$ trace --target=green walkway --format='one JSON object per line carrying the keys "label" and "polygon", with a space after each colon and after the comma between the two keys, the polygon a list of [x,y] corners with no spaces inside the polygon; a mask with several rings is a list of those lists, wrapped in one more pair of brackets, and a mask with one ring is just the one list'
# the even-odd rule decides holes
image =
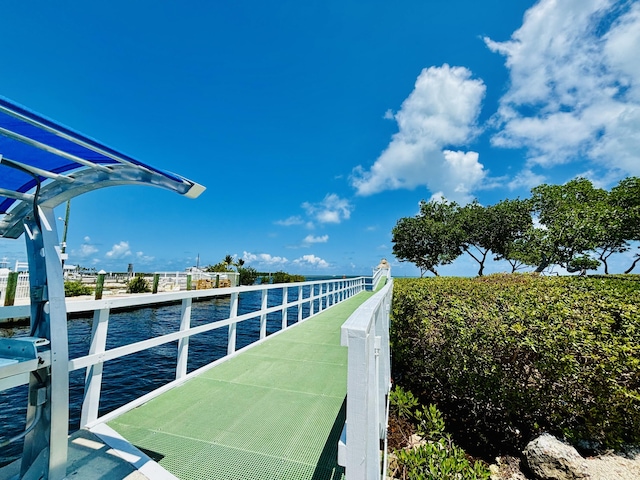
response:
{"label": "green walkway", "polygon": [[108,425],[180,479],[223,480],[309,479],[316,480],[344,478],[344,469],[337,465],[337,445],[345,418],[347,350],[340,345],[340,328],[352,312],[371,296],[372,292],[363,292],[357,295],[209,370],[153,400],[111,421]]}

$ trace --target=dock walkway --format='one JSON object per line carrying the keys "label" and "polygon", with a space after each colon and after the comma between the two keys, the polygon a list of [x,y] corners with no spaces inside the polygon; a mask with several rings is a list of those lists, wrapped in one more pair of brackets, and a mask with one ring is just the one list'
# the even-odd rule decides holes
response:
{"label": "dock walkway", "polygon": [[345,419],[345,402],[347,383],[347,348],[340,346],[340,327],[346,320],[374,292],[363,292],[291,328],[271,336],[264,342],[206,371],[182,385],[108,422],[109,426],[178,478],[187,480],[194,479],[256,480],[277,479],[316,480],[344,478],[344,468],[337,465],[337,445]]}

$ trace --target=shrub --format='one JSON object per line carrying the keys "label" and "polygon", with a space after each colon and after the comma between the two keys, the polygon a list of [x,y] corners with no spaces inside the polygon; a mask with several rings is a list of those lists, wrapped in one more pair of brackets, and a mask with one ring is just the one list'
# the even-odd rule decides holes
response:
{"label": "shrub", "polygon": [[305,282],[305,277],[301,275],[288,274],[288,273],[282,271],[278,271],[273,274],[273,283],[284,283],[301,282]]}
{"label": "shrub", "polygon": [[127,284],[127,293],[141,293],[150,292],[151,290],[149,286],[148,282],[145,278],[140,275],[136,275],[135,277],[130,280]]}
{"label": "shrub", "polygon": [[626,443],[640,442],[640,324],[638,316],[640,301],[640,282],[634,277],[539,277],[531,275],[495,275],[473,279],[451,278],[421,279],[399,279],[394,282],[393,318],[391,332],[394,378],[414,391],[423,403],[436,403],[460,435],[459,439],[465,448],[481,448],[489,455],[522,449],[534,434],[547,431],[566,438],[576,445],[581,441],[595,442],[604,448],[614,448]]}
{"label": "shrub", "polygon": [[93,289],[89,286],[84,284],[79,280],[74,281],[65,281],[64,283],[65,297],[69,297],[85,295],[90,295],[93,293]]}
{"label": "shrub", "polygon": [[238,270],[239,276],[239,285],[254,285],[258,277],[258,272],[254,268],[250,267],[243,268],[239,266]]}
{"label": "shrub", "polygon": [[423,480],[484,480],[489,478],[489,471],[482,462],[470,460],[462,449],[456,445],[445,431],[445,424],[441,413],[433,404],[428,407],[420,406],[416,398],[411,393],[397,386],[390,394],[391,410],[397,418],[411,419],[414,428],[425,442],[413,448],[401,448],[393,450],[396,458],[391,474],[396,478]]}

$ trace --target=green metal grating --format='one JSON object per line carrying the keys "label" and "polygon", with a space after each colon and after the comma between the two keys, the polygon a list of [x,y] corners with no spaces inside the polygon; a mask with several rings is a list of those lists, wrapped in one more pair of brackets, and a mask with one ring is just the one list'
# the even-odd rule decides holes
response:
{"label": "green metal grating", "polygon": [[373,294],[366,291],[225,362],[151,401],[109,422],[111,427],[181,480],[236,480],[292,479],[335,480],[344,479],[344,469],[337,465],[337,445],[345,417],[347,350],[340,346],[340,327],[352,312]]}

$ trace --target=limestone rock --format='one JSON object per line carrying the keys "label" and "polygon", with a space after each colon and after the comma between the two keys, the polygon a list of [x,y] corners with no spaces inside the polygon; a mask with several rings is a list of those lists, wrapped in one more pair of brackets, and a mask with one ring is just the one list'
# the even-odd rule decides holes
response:
{"label": "limestone rock", "polygon": [[525,461],[532,474],[537,478],[543,480],[585,480],[593,478],[589,475],[586,460],[571,446],[560,441],[550,434],[543,434],[528,444],[523,452]]}

